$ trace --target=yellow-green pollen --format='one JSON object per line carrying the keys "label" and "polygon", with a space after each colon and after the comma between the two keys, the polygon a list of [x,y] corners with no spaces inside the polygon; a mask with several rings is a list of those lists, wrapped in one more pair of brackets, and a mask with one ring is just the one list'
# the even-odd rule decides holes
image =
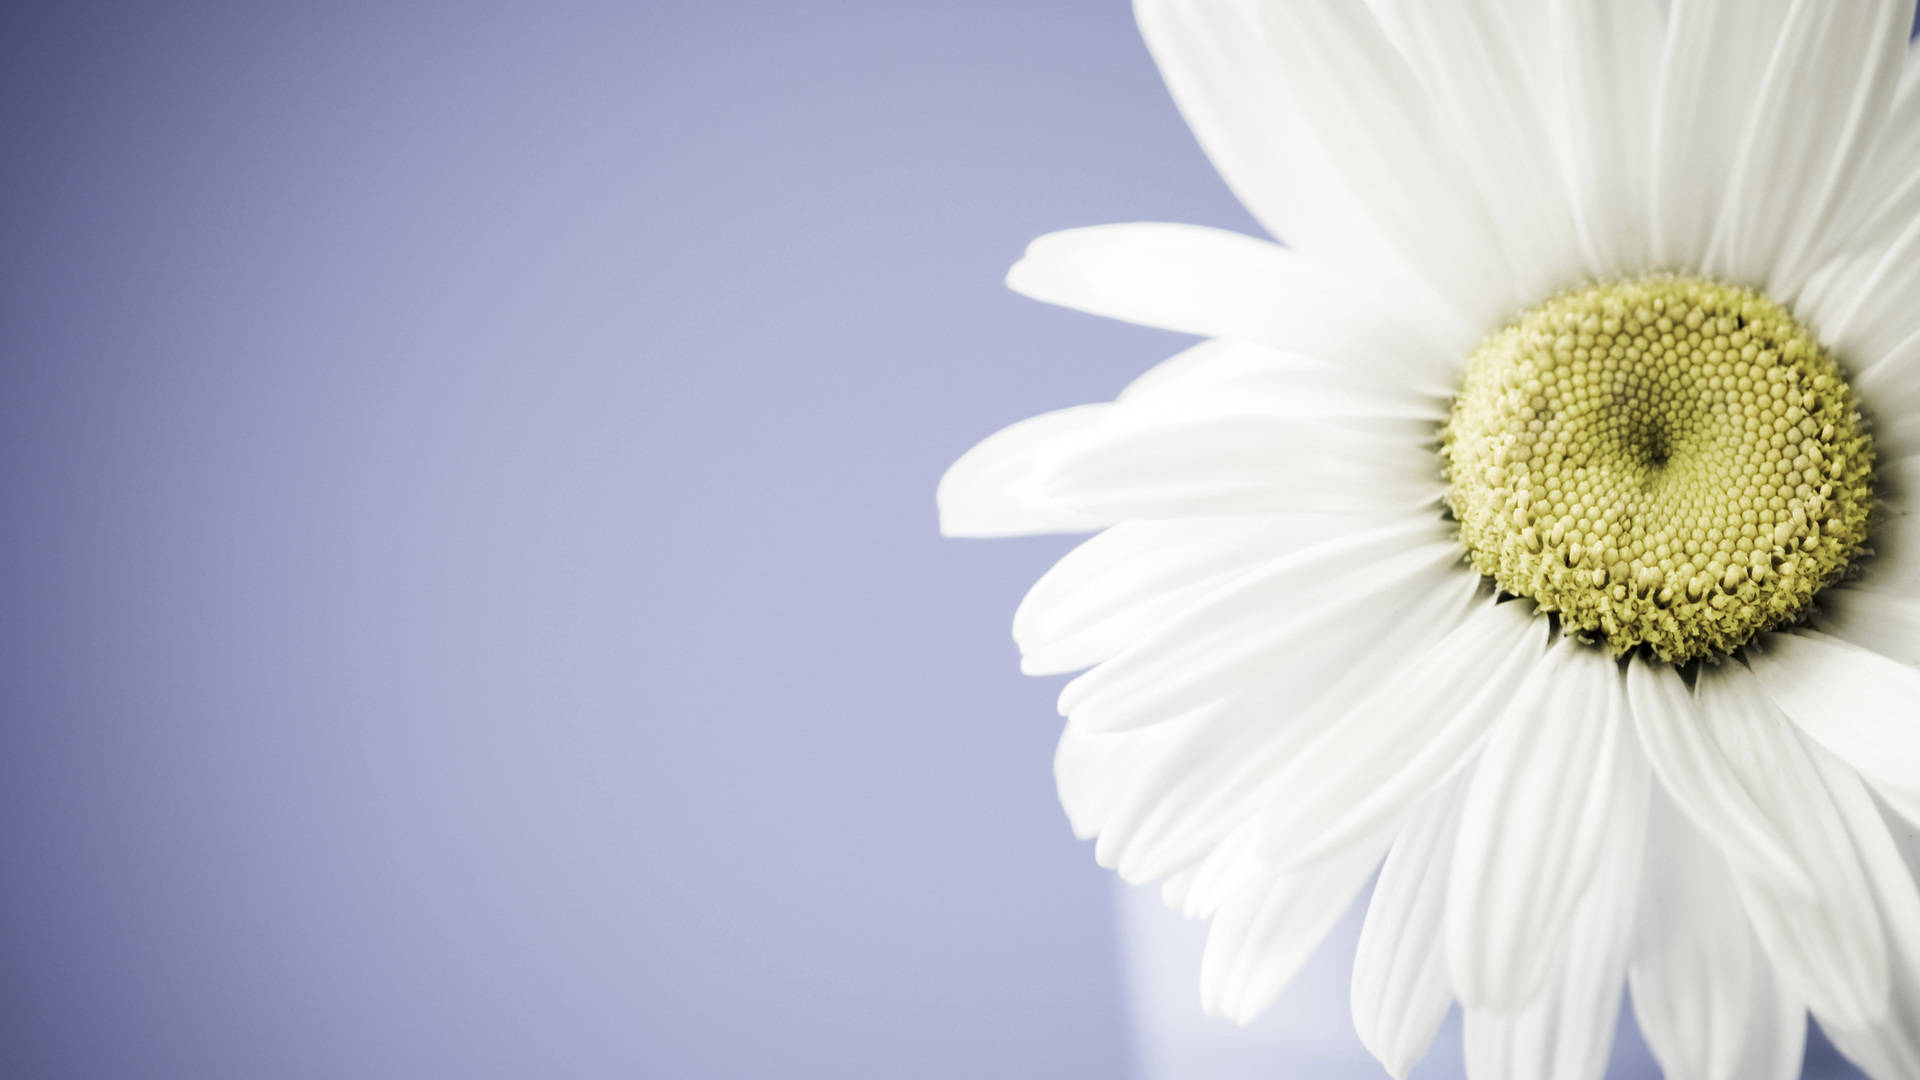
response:
{"label": "yellow-green pollen", "polygon": [[1838,579],[1861,551],[1873,506],[1873,447],[1842,372],[1817,342],[1780,305],[1751,290],[1690,277],[1656,276],[1580,288],[1539,305],[1484,342],[1471,359],[1441,440],[1451,505],[1473,565],[1506,592],[1531,598],[1568,628],[1597,636],[1617,656],[1642,646],[1674,663],[1730,653],[1759,632],[1799,619],[1820,589]]}

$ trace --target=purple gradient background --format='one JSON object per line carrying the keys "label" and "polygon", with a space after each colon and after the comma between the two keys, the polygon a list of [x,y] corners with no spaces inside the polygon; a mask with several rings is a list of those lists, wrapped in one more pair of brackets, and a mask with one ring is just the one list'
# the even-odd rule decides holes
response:
{"label": "purple gradient background", "polygon": [[[1062,823],[1051,788],[1052,686],[1019,677],[1006,629],[1014,601],[1067,542],[943,543],[934,534],[932,485],[951,457],[1002,422],[1109,393],[1181,342],[1019,300],[999,280],[1028,239],[1053,227],[1167,218],[1250,228],[1179,122],[1119,2],[963,4],[11,4],[0,18],[0,282],[5,720],[0,756],[0,1074],[39,1077],[1109,1077],[1127,1073],[1126,1007],[1107,880]],[[1344,998],[1344,963],[1321,958],[1289,1002]],[[1444,1041],[1422,1076],[1456,1075],[1458,1047]],[[1644,1053],[1624,1043],[1616,1076],[1643,1073]]]}

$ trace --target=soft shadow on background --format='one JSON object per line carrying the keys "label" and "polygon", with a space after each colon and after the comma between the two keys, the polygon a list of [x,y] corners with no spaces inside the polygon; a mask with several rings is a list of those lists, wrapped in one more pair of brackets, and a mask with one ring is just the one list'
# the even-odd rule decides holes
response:
{"label": "soft shadow on background", "polygon": [[[1056,227],[1147,218],[1250,229],[1172,109],[1121,2],[963,4],[14,4],[0,15],[0,450],[5,724],[0,742],[0,1074],[38,1077],[1119,1077],[1130,1068],[1127,1005],[1107,877],[1069,834],[1052,795],[1053,683],[1019,677],[1007,627],[1017,597],[1068,541],[946,542],[935,537],[932,485],[954,455],[1006,421],[1109,394],[1181,341],[1021,301],[999,279],[1030,237]],[[1349,1056],[1344,957],[1326,952],[1283,1003]],[[1458,1044],[1444,1039],[1422,1076],[1456,1075]],[[1625,1044],[1616,1076],[1644,1074]]]}

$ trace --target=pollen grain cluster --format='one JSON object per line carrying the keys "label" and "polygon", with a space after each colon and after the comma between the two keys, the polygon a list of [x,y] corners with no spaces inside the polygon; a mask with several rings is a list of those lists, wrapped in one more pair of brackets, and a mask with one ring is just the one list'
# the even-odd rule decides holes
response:
{"label": "pollen grain cluster", "polygon": [[1657,276],[1587,287],[1553,298],[1487,340],[1473,355],[1443,434],[1442,454],[1450,486],[1449,501],[1474,566],[1508,592],[1533,599],[1568,627],[1597,635],[1618,656],[1643,645],[1672,663],[1729,653],[1765,629],[1794,621],[1861,551],[1873,505],[1873,448],[1840,368],[1782,307],[1757,292],[1696,278]]}

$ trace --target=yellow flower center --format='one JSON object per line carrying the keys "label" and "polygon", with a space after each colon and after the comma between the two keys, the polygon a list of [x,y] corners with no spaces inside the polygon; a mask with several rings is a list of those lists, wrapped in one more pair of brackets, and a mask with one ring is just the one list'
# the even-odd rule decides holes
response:
{"label": "yellow flower center", "polygon": [[1449,501],[1474,566],[1509,593],[1532,598],[1569,628],[1597,635],[1616,656],[1643,646],[1672,663],[1729,653],[1758,633],[1799,618],[1819,590],[1839,577],[1862,549],[1873,505],[1873,448],[1842,372],[1815,340],[1778,304],[1753,291],[1698,278],[1657,276],[1579,288],[1534,308],[1486,341],[1473,355],[1443,433],[1442,454],[1450,485]]}

